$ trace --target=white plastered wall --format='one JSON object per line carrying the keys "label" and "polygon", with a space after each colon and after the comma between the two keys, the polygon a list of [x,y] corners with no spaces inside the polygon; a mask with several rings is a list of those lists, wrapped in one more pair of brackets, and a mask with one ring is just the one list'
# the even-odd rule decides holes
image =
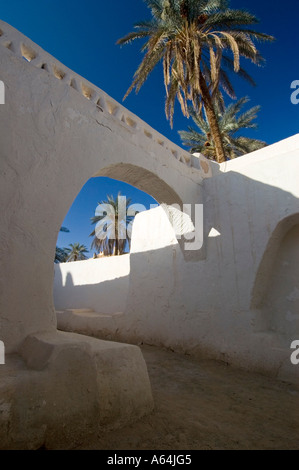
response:
{"label": "white plastered wall", "polygon": [[55,307],[59,310],[75,308],[80,309],[89,309],[99,312],[108,313],[123,312],[126,306],[129,284],[130,262],[129,253],[121,256],[105,257],[97,259],[56,264],[55,267],[54,286],[53,290]]}

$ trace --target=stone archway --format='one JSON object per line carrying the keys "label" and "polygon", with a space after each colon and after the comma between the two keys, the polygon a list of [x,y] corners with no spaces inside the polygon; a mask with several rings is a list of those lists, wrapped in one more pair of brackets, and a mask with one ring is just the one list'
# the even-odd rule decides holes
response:
{"label": "stone archway", "polygon": [[[53,291],[55,308],[59,317],[64,310],[78,311],[82,309],[108,315],[125,311],[129,289],[130,277],[130,253],[123,256],[114,256],[95,261],[90,259],[82,263],[64,263],[55,265],[55,271]],[[82,206],[82,194],[86,194],[88,187],[97,188],[97,191],[103,191],[101,185],[105,177],[111,178],[114,183],[114,191],[116,191],[115,183],[124,182],[132,188],[143,190],[148,196],[155,197],[151,202],[154,207],[161,203],[166,204],[166,202],[180,206],[182,202],[174,190],[154,174],[135,165],[122,163],[106,167],[90,178],[78,196]],[[81,226],[81,232],[88,235],[94,227],[90,225],[89,217],[94,214],[99,195],[94,195],[94,205],[85,207],[84,212],[80,214],[79,219],[73,212],[74,228],[64,221],[71,232],[76,232],[76,223]],[[161,242],[160,223],[158,223],[155,233],[147,233],[147,237],[152,239],[154,250],[157,239]],[[143,201],[138,198],[138,190],[135,198],[130,201],[134,204],[139,204]],[[107,183],[104,183],[106,192],[110,195],[110,189],[106,187]],[[88,242],[84,238],[84,244],[88,247]],[[125,188],[122,196],[127,196]],[[145,210],[144,206],[135,210]],[[92,256],[91,251],[87,258]],[[176,239],[175,233],[173,233],[174,239]],[[130,230],[130,239],[132,234]]]}
{"label": "stone archway", "polygon": [[[117,174],[118,178],[142,188],[150,184],[157,199],[168,203],[184,201],[192,203],[200,198],[201,172],[191,166],[191,156],[156,132],[104,93],[65,67],[11,27],[1,22],[0,58],[3,81],[6,87],[6,102],[0,113],[1,159],[0,190],[3,209],[0,215],[1,259],[1,305],[0,332],[10,364],[7,377],[6,369],[0,370],[8,414],[1,415],[0,437],[3,448],[13,448],[17,445],[26,448],[34,448],[44,445],[57,448],[70,446],[74,440],[88,432],[94,432],[108,424],[119,425],[127,420],[133,420],[150,411],[153,405],[150,385],[144,360],[138,347],[113,343],[106,344],[96,339],[69,333],[57,332],[52,290],[54,273],[53,262],[57,236],[64,217],[76,196],[89,178],[98,174]],[[17,362],[11,352],[22,357]]]}
{"label": "stone archway", "polygon": [[[99,90],[101,106],[88,99],[70,84],[84,80],[77,76],[68,82],[48,72],[47,67],[39,68],[15,54],[19,50],[1,46],[2,80],[7,84],[6,103],[1,110],[1,156],[4,179],[1,183],[2,201],[6,209],[1,221],[2,241],[7,247],[1,259],[6,278],[3,300],[3,309],[7,316],[2,318],[2,334],[8,353],[18,350],[27,335],[39,331],[56,331],[56,321],[52,297],[53,269],[52,261],[59,229],[67,211],[87,180],[94,175],[111,175],[145,189],[161,202],[192,203],[200,199],[200,183],[202,179],[200,171],[184,164],[175,156],[185,152],[169,142]],[[45,64],[55,60],[6,24],[1,39],[5,38],[6,33],[16,37],[16,43],[28,42],[36,57],[43,57]],[[116,112],[116,106],[127,119],[119,119]],[[56,69],[63,66],[57,63]],[[71,70],[66,73],[75,75]]]}

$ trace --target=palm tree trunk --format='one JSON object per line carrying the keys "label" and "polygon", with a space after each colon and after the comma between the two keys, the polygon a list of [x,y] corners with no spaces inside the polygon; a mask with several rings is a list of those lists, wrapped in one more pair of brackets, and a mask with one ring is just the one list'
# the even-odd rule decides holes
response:
{"label": "palm tree trunk", "polygon": [[209,90],[202,73],[200,73],[200,84],[204,106],[211,131],[212,137],[214,141],[216,153],[216,160],[219,164],[226,161],[224,149],[220,131],[212,100]]}
{"label": "palm tree trunk", "polygon": [[115,219],[115,255],[118,256],[119,254],[119,247],[118,230],[118,225],[119,219],[118,221],[118,217],[116,214]]}

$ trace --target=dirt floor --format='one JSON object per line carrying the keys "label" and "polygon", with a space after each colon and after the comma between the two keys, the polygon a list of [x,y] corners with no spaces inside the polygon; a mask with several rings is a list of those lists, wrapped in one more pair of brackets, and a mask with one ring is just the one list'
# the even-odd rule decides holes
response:
{"label": "dirt floor", "polygon": [[215,361],[199,361],[183,355],[149,346],[142,346],[142,350],[147,364],[155,403],[155,411],[138,422],[115,431],[106,433],[104,437],[95,439],[84,449],[131,450],[180,450],[213,449],[299,449],[299,387],[259,375],[242,371]]}

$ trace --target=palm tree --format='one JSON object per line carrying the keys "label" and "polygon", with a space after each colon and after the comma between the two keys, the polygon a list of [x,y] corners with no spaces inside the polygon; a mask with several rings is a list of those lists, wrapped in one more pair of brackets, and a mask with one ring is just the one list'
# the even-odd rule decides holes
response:
{"label": "palm tree", "polygon": [[54,263],[62,263],[66,262],[66,261],[68,257],[68,253],[66,248],[61,248],[57,246],[56,247],[55,258]]}
{"label": "palm tree", "polygon": [[[68,254],[65,248],[61,248],[57,246],[56,247],[54,263],[61,263],[66,261]],[[60,231],[61,232],[69,233],[69,229],[63,226],[61,226]]]}
{"label": "palm tree", "polygon": [[116,199],[112,196],[107,196],[107,200],[101,201],[98,205],[95,217],[90,218],[92,223],[97,225],[90,235],[94,237],[91,247],[97,250],[98,253],[103,252],[105,256],[120,255],[125,252],[126,245],[128,242],[130,248],[131,227],[134,217],[133,215],[129,215],[128,208],[131,203],[131,199],[127,199],[119,193]]}
{"label": "palm tree", "polygon": [[66,262],[82,260],[86,260],[87,258],[85,254],[86,253],[88,253],[88,248],[84,245],[80,245],[79,243],[75,243],[73,244],[69,244],[70,248],[65,248],[65,249],[68,254],[68,258],[67,256]]}
{"label": "palm tree", "polygon": [[[241,114],[239,114],[242,108],[250,99],[243,97],[235,103],[231,104],[223,110],[221,106],[216,101],[214,105],[215,109],[226,158],[228,160],[246,154],[264,147],[267,145],[265,142],[255,139],[235,135],[242,129],[253,129],[258,127],[254,121],[261,106],[256,106]],[[189,131],[179,131],[183,144],[190,147],[190,153],[199,152],[211,160],[216,160],[216,150],[209,123],[206,116],[199,115],[193,110],[189,110],[191,117],[199,129],[199,133],[190,126],[188,127]]]}
{"label": "palm tree", "polygon": [[258,19],[248,12],[241,10],[229,9],[229,0],[144,0],[151,10],[152,20],[140,22],[135,25],[136,31],[132,32],[118,40],[118,44],[125,44],[139,38],[148,38],[142,49],[145,53],[142,61],[134,75],[133,81],[124,98],[134,89],[138,92],[150,73],[159,62],[163,61],[164,82],[166,93],[165,111],[172,127],[175,99],[179,101],[183,114],[188,117],[188,102],[191,101],[194,109],[198,114],[203,104],[208,119],[215,144],[217,162],[225,161],[225,155],[217,119],[212,102],[216,96],[220,101],[222,97],[220,89],[226,92],[230,97],[235,98],[235,93],[226,71],[232,70],[240,76],[254,84],[253,78],[240,66],[240,56],[251,60],[254,64],[261,65],[264,61],[254,43],[255,40],[269,41],[275,39],[270,36],[250,29],[250,25],[258,23]]}

